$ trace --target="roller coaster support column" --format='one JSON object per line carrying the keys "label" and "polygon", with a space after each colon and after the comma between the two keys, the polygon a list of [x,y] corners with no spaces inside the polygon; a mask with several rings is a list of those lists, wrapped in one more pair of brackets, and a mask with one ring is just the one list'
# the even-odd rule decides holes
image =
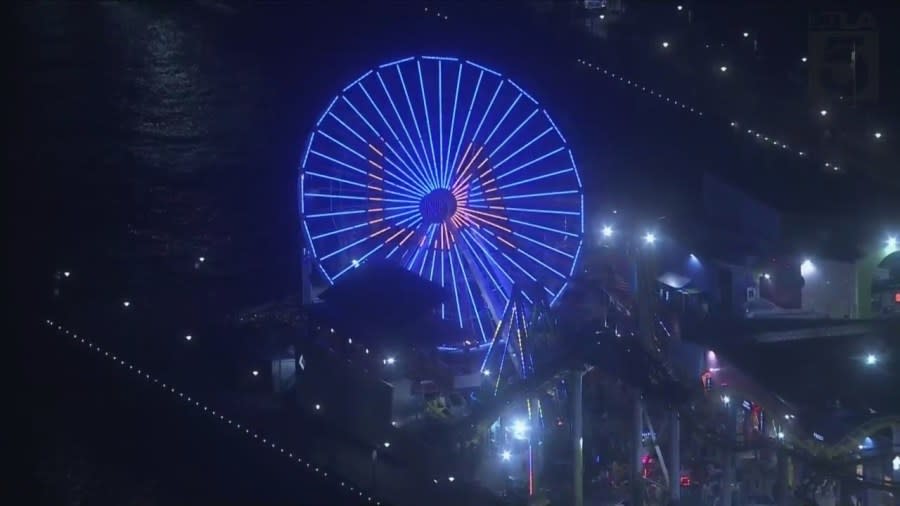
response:
{"label": "roller coaster support column", "polygon": [[726,444],[724,448],[723,474],[721,486],[721,506],[732,506],[732,501],[735,479],[735,438],[737,421],[735,403],[731,402],[726,405],[727,414],[726,431]]}
{"label": "roller coaster support column", "polygon": [[891,454],[888,455],[891,462],[892,470],[892,483],[896,484],[900,483],[900,466],[894,465],[900,462],[900,424],[893,424],[891,428],[892,432],[893,450]]}
{"label": "roller coaster support column", "polygon": [[630,481],[631,491],[631,500],[630,505],[639,506],[643,506],[643,481],[641,456],[642,453],[643,411],[641,391],[636,388],[633,393],[632,436],[632,448]]}
{"label": "roller coaster support column", "polygon": [[676,505],[680,503],[681,482],[680,447],[680,415],[677,408],[673,407],[670,413],[671,418],[670,425],[670,443],[668,463],[669,467],[670,504]]}
{"label": "roller coaster support column", "polygon": [[579,368],[571,372],[572,425],[573,461],[573,488],[574,506],[583,506],[584,502],[583,467],[583,378],[585,371]]}
{"label": "roller coaster support column", "polygon": [[789,468],[787,460],[788,456],[784,447],[778,449],[777,454],[777,475],[775,491],[775,496],[776,504],[787,504],[788,498],[788,476]]}

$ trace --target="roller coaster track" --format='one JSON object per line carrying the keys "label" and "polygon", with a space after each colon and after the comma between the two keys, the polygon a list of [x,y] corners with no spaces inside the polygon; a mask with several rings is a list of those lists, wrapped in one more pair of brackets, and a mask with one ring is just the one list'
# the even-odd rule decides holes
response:
{"label": "roller coaster track", "polygon": [[[865,487],[897,493],[900,486],[887,480],[877,481],[867,480],[862,477],[847,472],[848,464],[853,464],[857,461],[837,461],[827,456],[830,451],[835,451],[843,448],[853,440],[850,434],[834,445],[821,445],[817,448],[813,448],[806,442],[791,441],[781,442],[768,438],[760,438],[750,443],[739,443],[710,428],[701,420],[684,412],[681,417],[700,430],[698,431],[702,438],[721,448],[736,452],[767,450],[785,454],[807,462],[811,467],[819,471],[827,473],[830,477],[854,482]],[[856,429],[861,432],[867,428],[878,430],[889,425],[899,417],[881,417],[861,425]],[[820,453],[814,453],[809,450],[815,450]]]}

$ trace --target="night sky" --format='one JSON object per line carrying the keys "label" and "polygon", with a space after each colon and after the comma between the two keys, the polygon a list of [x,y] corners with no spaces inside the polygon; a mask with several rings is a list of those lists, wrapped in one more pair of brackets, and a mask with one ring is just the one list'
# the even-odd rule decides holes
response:
{"label": "night sky", "polygon": [[[828,125],[815,115],[822,101],[807,97],[807,71],[799,60],[807,53],[808,15],[823,12],[822,2],[752,2],[715,9],[711,2],[697,2],[691,25],[667,2],[630,2],[628,16],[610,28],[607,38],[586,36],[563,1],[552,11],[509,3],[317,2],[19,3],[12,8],[11,137],[5,201],[12,240],[8,242],[17,334],[30,346],[34,322],[45,317],[54,270],[75,269],[82,288],[79,308],[98,308],[127,296],[153,308],[159,327],[174,330],[220,322],[240,308],[296,293],[300,279],[296,181],[298,165],[310,128],[336,91],[376,63],[416,54],[442,54],[471,58],[503,71],[537,96],[569,138],[585,182],[589,217],[624,208],[644,218],[666,216],[681,228],[698,227],[697,189],[706,170],[784,212],[794,227],[785,241],[798,250],[841,256],[882,238],[889,225],[900,225],[900,69],[898,61],[900,10],[878,1],[872,10],[879,32],[879,100],[853,108],[831,97]],[[584,68],[576,59],[588,58],[709,112],[706,118],[696,117]],[[726,127],[729,116],[783,138],[793,146],[809,146],[804,159],[758,143]],[[27,412],[72,374],[57,356],[47,363],[60,374],[23,393]],[[25,347],[27,368],[39,367],[42,345]],[[103,330],[102,310],[81,316]],[[759,42],[755,53],[740,34],[746,30]],[[843,170],[834,173],[821,164],[836,159]],[[63,418],[61,404],[44,413]],[[870,137],[875,128],[885,134],[878,144]],[[660,51],[660,41],[671,41],[671,52]],[[727,64],[726,77],[716,71]]]}

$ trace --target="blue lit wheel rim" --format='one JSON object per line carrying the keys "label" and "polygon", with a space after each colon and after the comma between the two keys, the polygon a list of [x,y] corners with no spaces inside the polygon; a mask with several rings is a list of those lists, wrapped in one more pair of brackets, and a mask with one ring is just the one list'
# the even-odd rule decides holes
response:
{"label": "blue lit wheel rim", "polygon": [[583,190],[574,159],[565,139],[548,114],[531,95],[500,74],[474,62],[442,57],[410,57],[375,67],[348,85],[333,99],[319,119],[304,151],[299,185],[301,218],[307,243],[325,279],[332,284],[364,262],[377,258],[392,260],[423,277],[444,286],[450,294],[441,315],[468,330],[476,340],[487,341],[507,302],[513,286],[538,287],[551,305],[561,297],[574,270],[583,241]]}

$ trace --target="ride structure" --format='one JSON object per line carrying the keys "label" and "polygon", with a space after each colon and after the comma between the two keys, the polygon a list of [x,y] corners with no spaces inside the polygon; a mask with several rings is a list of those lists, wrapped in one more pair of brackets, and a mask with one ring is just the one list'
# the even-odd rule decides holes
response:
{"label": "ride structure", "polygon": [[[330,285],[350,271],[373,259],[392,261],[445,289],[449,296],[440,308],[442,318],[452,321],[486,348],[518,285],[538,286],[551,305],[561,299],[575,268],[584,241],[583,189],[570,147],[546,110],[518,84],[491,69],[468,60],[436,56],[407,57],[370,69],[341,90],[321,115],[304,151],[299,181],[300,209],[304,239],[316,267]],[[535,299],[522,291],[526,303],[533,304]]]}

